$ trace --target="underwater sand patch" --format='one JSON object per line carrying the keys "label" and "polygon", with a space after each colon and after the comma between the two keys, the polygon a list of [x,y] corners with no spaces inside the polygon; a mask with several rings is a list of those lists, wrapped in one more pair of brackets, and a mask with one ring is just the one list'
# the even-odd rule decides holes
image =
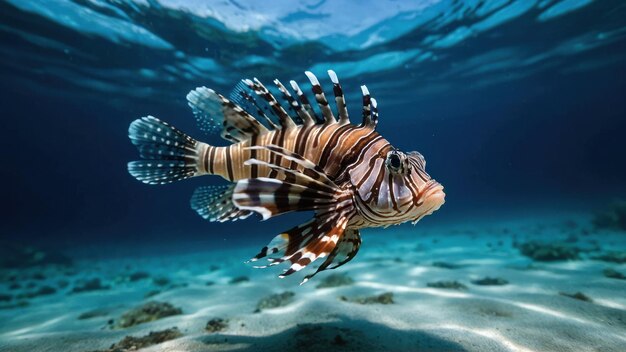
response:
{"label": "underwater sand patch", "polygon": [[181,308],[175,307],[171,303],[164,302],[152,301],[146,303],[143,305],[126,312],[120,318],[115,325],[116,328],[126,328],[140,324],[149,322],[171,316],[183,314]]}
{"label": "underwater sand patch", "polygon": [[308,324],[303,325],[299,325],[293,335],[294,350],[307,351],[330,350],[328,351],[341,350],[347,350],[362,351],[363,349],[356,346],[361,338],[362,333],[348,328],[327,326]]}
{"label": "underwater sand patch", "polygon": [[500,309],[496,307],[482,307],[477,310],[479,314],[487,317],[508,318],[512,317],[513,315],[512,313],[506,310]]}
{"label": "underwater sand patch", "polygon": [[379,295],[360,297],[354,297],[340,296],[338,300],[365,305],[374,304],[382,304],[386,305],[395,303],[393,299],[393,292],[386,292]]}

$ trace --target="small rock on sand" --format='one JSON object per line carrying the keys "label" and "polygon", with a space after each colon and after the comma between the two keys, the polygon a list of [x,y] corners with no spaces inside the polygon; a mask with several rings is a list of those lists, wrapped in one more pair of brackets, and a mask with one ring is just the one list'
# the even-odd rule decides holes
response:
{"label": "small rock on sand", "polygon": [[211,333],[219,332],[220,331],[225,330],[228,326],[228,321],[224,319],[220,318],[216,318],[209,320],[206,325],[205,330]]}
{"label": "small rock on sand", "polygon": [[165,302],[152,301],[146,303],[123,314],[115,326],[119,328],[125,328],[171,316],[182,314],[182,310],[169,303]]}
{"label": "small rock on sand", "polygon": [[352,298],[344,296],[340,296],[339,299],[343,301],[360,304],[366,305],[367,304],[391,304],[395,303],[393,300],[393,292],[387,292],[382,294],[378,295],[362,297],[356,297]]}
{"label": "small rock on sand", "polygon": [[291,303],[295,295],[296,294],[290,291],[286,291],[282,293],[273,294],[260,299],[254,312],[257,313],[264,309],[268,309],[280,307],[285,306]]}
{"label": "small rock on sand", "polygon": [[165,330],[151,332],[147,335],[140,337],[127,336],[119,342],[112,345],[109,349],[102,351],[92,351],[95,352],[118,352],[135,351],[139,349],[144,348],[158,344],[184,336],[176,327]]}
{"label": "small rock on sand", "polygon": [[165,286],[169,284],[170,283],[170,279],[166,277],[156,277],[154,278],[153,279],[153,283],[158,286]]}
{"label": "small rock on sand", "polygon": [[506,280],[501,278],[493,277],[495,278],[489,277],[484,277],[486,278],[476,280],[472,280],[471,283],[476,285],[491,286],[496,286],[507,285],[509,282]]}
{"label": "small rock on sand", "polygon": [[608,205],[608,207],[604,210],[595,214],[594,218],[592,219],[592,223],[596,229],[610,229],[626,231],[626,201],[622,200],[618,200]]}
{"label": "small rock on sand", "polygon": [[149,298],[157,295],[161,293],[163,291],[159,290],[150,290],[144,294],[144,298]]}
{"label": "small rock on sand", "polygon": [[102,317],[108,315],[110,312],[110,310],[106,308],[100,308],[89,311],[83,313],[78,316],[78,319],[81,320],[89,319],[97,317]]}
{"label": "small rock on sand", "polygon": [[453,289],[454,290],[466,290],[467,286],[457,281],[438,281],[434,282],[431,282],[427,283],[427,286],[433,288]]}
{"label": "small rock on sand", "polygon": [[132,282],[140,281],[141,280],[148,279],[150,276],[150,274],[146,272],[140,271],[132,273],[128,276],[128,280]]}
{"label": "small rock on sand", "polygon": [[98,278],[94,278],[89,280],[88,280],[78,284],[73,288],[71,292],[74,293],[91,292],[89,291],[107,290],[111,287],[107,285],[103,285],[100,279]]}
{"label": "small rock on sand", "polygon": [[618,279],[622,280],[626,280],[626,275],[611,268],[607,268],[603,270],[603,272],[604,276],[608,278]]}
{"label": "small rock on sand", "polygon": [[349,285],[353,284],[354,280],[345,274],[332,274],[325,277],[315,288],[329,288]]}
{"label": "small rock on sand", "polygon": [[59,252],[49,251],[34,247],[11,243],[2,242],[0,245],[0,268],[26,268],[38,266],[47,266],[51,265],[62,266],[69,266],[73,265],[73,260]]}
{"label": "small rock on sand", "polygon": [[572,293],[560,292],[559,291],[559,295],[565,296],[571,298],[587,302],[592,302],[592,299],[581,292]]}
{"label": "small rock on sand", "polygon": [[519,250],[521,254],[537,261],[551,261],[570,260],[574,260],[579,258],[580,249],[569,244],[563,243],[547,243],[535,241],[530,241],[520,244],[516,244],[516,246]]}
{"label": "small rock on sand", "polygon": [[621,264],[626,263],[626,251],[608,251],[598,255],[591,258],[593,259],[608,262],[616,263]]}
{"label": "small rock on sand", "polygon": [[15,297],[20,299],[24,298],[28,299],[46,295],[50,295],[55,293],[58,291],[54,288],[49,286],[43,286],[41,287],[35,291],[22,293]]}
{"label": "small rock on sand", "polygon": [[245,276],[241,276],[233,278],[228,282],[231,284],[237,284],[250,281],[249,280],[249,278]]}
{"label": "small rock on sand", "polygon": [[458,269],[462,267],[463,266],[458,264],[445,262],[439,261],[437,261],[432,263],[432,266],[435,267],[447,269]]}

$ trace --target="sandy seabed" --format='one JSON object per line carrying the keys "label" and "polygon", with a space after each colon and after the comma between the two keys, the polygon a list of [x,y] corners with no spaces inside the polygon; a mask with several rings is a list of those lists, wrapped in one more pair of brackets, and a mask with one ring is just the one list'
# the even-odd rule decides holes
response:
{"label": "sandy seabed", "polygon": [[[243,262],[265,244],[260,240],[249,247],[148,256],[78,260],[72,268],[39,268],[39,281],[30,290],[43,286],[54,287],[54,292],[18,301],[18,294],[29,290],[26,279],[35,269],[14,272],[21,288],[9,291],[9,282],[0,283],[0,293],[15,296],[0,311],[0,351],[107,351],[126,336],[142,337],[152,332],[176,327],[183,336],[140,349],[144,351],[558,351],[626,351],[626,280],[606,276],[607,269],[626,274],[626,264],[592,259],[597,253],[626,251],[626,232],[588,231],[588,224],[556,219],[431,227],[403,227],[364,231],[361,251],[353,261],[339,269],[322,273],[304,285],[299,285],[302,275],[279,280],[280,268],[255,269]],[[521,254],[517,244],[530,240],[557,241],[581,249],[578,260],[537,261]],[[166,302],[179,309],[181,313],[124,328],[118,326],[124,313],[149,301]],[[95,278],[101,279],[100,288],[72,293],[75,288]],[[334,274],[342,274],[343,285],[318,286]],[[479,285],[476,281],[486,277],[500,279],[490,285]],[[392,293],[384,303],[376,300],[383,293]],[[219,323],[207,331],[207,322]]]}

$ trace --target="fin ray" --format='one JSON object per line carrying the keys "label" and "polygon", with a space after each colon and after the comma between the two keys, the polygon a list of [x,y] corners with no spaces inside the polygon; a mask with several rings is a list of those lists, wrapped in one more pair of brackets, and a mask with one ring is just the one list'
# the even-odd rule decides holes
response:
{"label": "fin ray", "polygon": [[301,283],[302,285],[318,273],[325,270],[335,269],[352,260],[359,250],[361,244],[361,240],[359,232],[357,229],[347,229],[338,241],[337,245],[323,263],[318,267],[316,271],[311,274],[306,275]]}
{"label": "fin ray", "polygon": [[296,81],[292,80],[291,79],[290,84],[293,90],[296,94],[300,103],[311,119],[309,121],[308,119],[304,120],[306,126],[313,125],[317,123],[322,121],[317,115],[311,105],[307,97],[300,88]]}
{"label": "fin ray", "polygon": [[253,88],[250,87],[246,79],[242,79],[236,86],[230,94],[229,98],[240,106],[259,121],[264,121],[269,129],[274,130],[281,128],[275,122],[278,118],[278,117],[265,101],[260,101],[255,98],[257,95]]}
{"label": "fin ray", "polygon": [[280,156],[285,159],[293,162],[299,165],[303,168],[302,172],[308,176],[321,181],[332,186],[337,187],[335,183],[331,180],[319,166],[311,161],[296,153],[290,151],[282,147],[274,145],[267,145],[265,146],[255,146],[249,147],[249,149],[258,150],[265,150],[269,152]]}
{"label": "fin ray", "polygon": [[133,121],[129,127],[129,137],[140,153],[143,160],[128,162],[128,172],[138,180],[148,184],[165,184],[199,175],[198,162],[198,154],[201,144],[189,136],[172,126],[152,116],[148,116]]}
{"label": "fin ray", "polygon": [[333,114],[331,109],[319,82],[317,78],[313,73],[309,71],[305,71],[305,74],[309,80],[312,86],[312,90],[314,94],[319,107],[322,112],[324,118],[324,122],[327,124],[335,123],[336,119]]}
{"label": "fin ray", "polygon": [[336,202],[334,194],[330,194],[316,187],[312,184],[304,185],[279,180],[272,178],[260,177],[262,178],[244,179],[238,181],[233,192],[233,202],[239,209],[258,212],[265,219],[275,216],[294,211],[305,211],[321,209],[330,207]]}
{"label": "fin ray", "polygon": [[[290,267],[278,276],[283,278],[301,270],[315,261],[320,258],[324,258],[337,252],[338,241],[343,237],[349,218],[350,211],[341,211],[331,213],[326,216],[321,216],[317,215],[308,222],[293,228],[277,236],[254,257],[250,261],[256,261],[266,257],[270,264],[256,267],[263,268],[280,264],[286,262],[290,263]],[[328,266],[327,262],[331,263],[327,259],[324,263]],[[307,277],[302,283],[308,281]],[[315,274],[308,276],[311,277]]]}
{"label": "fin ray", "polygon": [[299,104],[287,89],[278,79],[274,79],[274,83],[282,94],[283,99],[288,105],[290,110],[295,111],[296,116],[292,116],[292,118],[296,124],[300,125],[303,124],[307,124],[311,121],[311,117],[307,111]]}
{"label": "fin ray", "polygon": [[190,201],[191,207],[203,218],[212,222],[216,222],[235,221],[239,219],[244,219],[251,215],[253,212],[239,209],[233,204],[232,197],[234,185],[227,185],[223,186],[206,186],[197,188],[194,192]]}
{"label": "fin ray", "polygon": [[221,136],[226,140],[230,142],[240,142],[268,132],[268,129],[260,123],[251,115],[238,105],[212,90],[205,87],[198,87],[187,95],[188,104],[191,107],[200,129],[208,133],[221,129]]}
{"label": "fin ray", "polygon": [[269,91],[256,77],[252,80],[246,79],[243,82],[268,104],[272,111],[273,111],[274,115],[278,117],[281,127],[285,129],[295,127],[296,125],[292,119],[292,118],[278,102],[274,96]]}
{"label": "fin ray", "polygon": [[344,94],[336,74],[333,70],[328,70],[328,74],[333,84],[333,92],[335,96],[335,101],[339,116],[340,117],[339,122],[341,124],[346,124],[350,123],[349,117],[346,105]]}

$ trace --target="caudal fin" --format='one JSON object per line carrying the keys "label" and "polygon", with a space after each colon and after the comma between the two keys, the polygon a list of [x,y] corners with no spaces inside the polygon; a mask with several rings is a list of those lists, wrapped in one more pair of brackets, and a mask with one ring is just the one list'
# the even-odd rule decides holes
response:
{"label": "caudal fin", "polygon": [[146,116],[131,122],[129,129],[129,137],[134,145],[138,148],[142,160],[129,162],[128,167],[129,173],[141,182],[149,184],[165,184],[199,175],[198,162],[198,157],[202,144],[174,127],[152,116]]}

